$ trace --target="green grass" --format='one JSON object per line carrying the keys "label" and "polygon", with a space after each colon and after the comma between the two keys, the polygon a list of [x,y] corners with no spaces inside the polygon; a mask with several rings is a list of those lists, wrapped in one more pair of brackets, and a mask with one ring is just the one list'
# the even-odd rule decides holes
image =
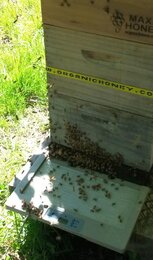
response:
{"label": "green grass", "polygon": [[[0,163],[0,249],[0,259],[20,259],[19,252],[22,251],[20,247],[24,244],[20,243],[18,233],[22,226],[22,219],[18,214],[15,218],[13,213],[5,210],[5,202],[9,194],[8,188],[8,184],[26,161],[31,152],[28,140],[29,138],[31,141],[36,132],[38,136],[33,146],[37,147],[40,132],[44,131],[44,126],[46,123],[44,119],[47,115],[47,110],[43,108],[43,119],[38,113],[34,114],[31,111],[27,110],[27,106],[35,104],[41,106],[46,103],[46,83],[45,60],[43,38],[43,31],[41,18],[40,1],[36,0],[0,0],[0,88]],[[28,223],[20,236],[21,240],[26,239],[28,228]],[[29,242],[29,252],[31,249]],[[42,113],[38,108],[38,112]],[[37,255],[36,250],[34,255]],[[34,240],[33,247],[34,249]]]}
{"label": "green grass", "polygon": [[6,1],[0,0],[0,43],[1,41],[0,56],[1,57],[0,66],[0,116],[6,116],[11,115],[15,116],[24,111],[29,102],[32,97],[37,98],[40,100],[44,99],[46,94],[46,80],[44,54],[43,33],[41,17],[40,2],[37,0],[14,0]]}

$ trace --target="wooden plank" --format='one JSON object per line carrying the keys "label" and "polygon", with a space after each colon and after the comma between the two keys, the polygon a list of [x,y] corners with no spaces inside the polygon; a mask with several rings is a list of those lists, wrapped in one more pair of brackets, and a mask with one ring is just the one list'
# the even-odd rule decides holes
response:
{"label": "wooden plank", "polygon": [[28,172],[24,177],[22,181],[22,184],[20,184],[20,192],[23,193],[24,193],[26,189],[34,177],[34,174],[35,176],[37,170],[40,168],[44,161],[45,161],[46,157],[45,153],[44,153],[40,154],[40,155],[33,164]]}
{"label": "wooden plank", "polygon": [[[22,214],[28,214],[23,208],[23,199],[27,204],[31,202],[34,207],[41,208],[43,212],[41,216],[35,216],[40,220],[54,226],[83,237],[96,243],[119,252],[124,252],[132,232],[141,209],[149,190],[148,188],[127,182],[123,182],[119,179],[113,180],[108,179],[106,175],[90,172],[89,170],[88,174],[83,170],[75,168],[72,168],[59,161],[52,162],[48,158],[40,168],[27,188],[24,194],[20,192],[23,180],[16,188],[6,202],[7,208],[18,212]],[[77,180],[82,179],[85,186],[84,189],[87,199],[80,198],[79,191],[80,186]],[[68,222],[63,221],[63,224],[56,215],[57,210],[64,213],[59,215],[65,220],[68,219]],[[47,214],[46,207],[54,210],[53,214]],[[91,187],[97,183],[101,189],[95,190]],[[110,192],[110,197],[106,197],[106,192]],[[95,178],[90,180],[94,173]]]}
{"label": "wooden plank", "polygon": [[[153,63],[153,46],[148,46],[146,49],[146,45],[133,43],[121,40],[113,39],[101,36],[91,34],[83,33],[51,26],[45,26],[45,40],[47,65],[67,70],[86,74],[90,76],[94,76],[117,82],[150,90],[153,90],[153,75],[152,71]],[[84,100],[87,100],[91,102],[116,108],[149,117],[153,117],[152,113],[153,107],[153,98],[149,98],[120,91],[101,86],[97,86],[79,81],[75,81],[72,79],[63,78],[48,75],[48,83],[52,84],[54,83],[58,92]]]}
{"label": "wooden plank", "polygon": [[49,136],[45,138],[41,144],[41,145],[37,151],[31,156],[30,157],[27,161],[27,162],[23,167],[16,175],[13,180],[9,183],[9,188],[10,192],[14,192],[13,191],[16,187],[21,181],[27,175],[31,168],[34,163],[36,163],[35,164],[32,169],[33,172],[36,171],[37,167],[38,169],[40,164],[41,166],[41,162],[43,162],[43,157],[44,159],[43,152],[46,153],[48,147],[50,143],[50,138]]}
{"label": "wooden plank", "polygon": [[77,125],[79,129],[89,137],[94,143],[98,143],[101,147],[105,149],[112,154],[119,153],[123,155],[125,163],[132,166],[136,168],[143,169],[149,171],[152,165],[153,161],[152,147],[153,141],[153,123],[151,119],[136,115],[130,113],[96,104],[89,102],[80,100],[70,97],[63,95],[54,94],[54,95],[50,101],[50,115],[52,122],[53,129],[52,134],[52,139],[54,142],[62,144],[66,146],[71,144],[66,143],[68,140],[66,127],[66,123],[70,123],[72,126]]}
{"label": "wooden plank", "polygon": [[98,1],[82,0],[42,0],[42,9],[43,23],[72,29],[107,36],[146,43],[153,44],[153,4],[152,0],[142,0],[138,1],[128,0],[102,0]]}

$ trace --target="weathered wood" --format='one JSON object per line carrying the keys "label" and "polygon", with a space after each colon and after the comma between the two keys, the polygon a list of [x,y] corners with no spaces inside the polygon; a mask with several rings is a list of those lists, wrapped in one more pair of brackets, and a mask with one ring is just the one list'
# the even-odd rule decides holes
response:
{"label": "weathered wood", "polygon": [[[42,216],[31,215],[39,220],[85,238],[101,245],[119,252],[124,252],[134,227],[137,219],[149,190],[148,188],[117,179],[113,180],[109,179],[103,174],[94,173],[95,178],[91,180],[93,173],[89,172],[87,173],[83,170],[71,167],[59,161],[52,162],[47,158],[39,170],[37,170],[32,181],[29,185],[24,193],[20,192],[24,180],[17,186],[15,190],[8,199],[6,203],[7,208],[18,212],[22,214],[29,214],[22,207],[24,200],[28,204],[32,203],[32,207],[40,208],[43,212]],[[55,224],[52,217],[45,214],[47,207],[58,209],[59,207],[63,209],[63,214],[60,216],[70,215],[70,223],[64,225],[57,220]],[[80,185],[76,182],[79,178],[83,179],[85,186],[83,189],[87,197],[86,201],[79,197],[80,196],[79,191]],[[104,189],[94,190],[91,186],[97,184]],[[110,192],[110,197],[106,197],[106,192]],[[76,221],[76,226],[72,225],[74,218]],[[63,176],[67,176],[64,180]],[[71,186],[70,179],[72,183]]]}
{"label": "weathered wood", "polygon": [[[52,66],[54,67],[98,77],[117,82],[151,90],[153,90],[153,75],[152,71],[153,65],[153,46],[147,46],[143,44],[129,42],[86,33],[78,32],[51,26],[45,26],[45,40],[46,52],[47,66]],[[75,81],[71,79],[55,77],[49,74],[48,77],[48,83],[55,83],[58,92],[80,99],[95,103],[120,109],[125,111],[129,111],[133,113],[153,118],[153,98],[150,98],[133,94],[127,93],[101,86],[97,86],[79,81]]]}
{"label": "weathered wood", "polygon": [[141,0],[137,1],[129,0],[102,0],[98,1],[82,0],[42,0],[42,5],[43,23],[72,29],[97,34],[135,41],[146,43],[153,44],[153,0]]}
{"label": "weathered wood", "polygon": [[50,102],[50,116],[52,120],[52,125],[54,129],[52,132],[52,139],[53,141],[67,146],[66,129],[65,125],[69,122],[72,126],[76,124],[81,131],[86,133],[89,138],[94,142],[98,144],[112,154],[119,153],[123,155],[126,164],[132,166],[136,168],[143,169],[149,171],[152,165],[153,161],[152,147],[153,133],[153,123],[151,119],[141,116],[136,115],[116,109],[107,107],[97,104],[85,101],[70,97],[64,95],[54,94]]}
{"label": "weathered wood", "polygon": [[22,184],[20,184],[20,192],[23,193],[26,189],[34,177],[34,176],[37,171],[41,166],[45,160],[46,158],[45,154],[43,153],[42,153],[33,164],[28,172],[24,177],[22,181]]}

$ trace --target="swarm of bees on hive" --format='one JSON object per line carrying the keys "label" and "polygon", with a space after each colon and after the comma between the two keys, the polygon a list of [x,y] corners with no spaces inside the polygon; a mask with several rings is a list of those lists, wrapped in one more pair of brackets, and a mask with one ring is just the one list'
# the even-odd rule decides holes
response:
{"label": "swarm of bees on hive", "polygon": [[99,172],[108,174],[109,178],[113,178],[115,177],[118,170],[123,164],[124,160],[122,155],[118,153],[114,155],[112,155],[102,148],[96,143],[95,143],[89,139],[86,135],[86,134],[79,130],[78,126],[76,125],[71,125],[70,123],[66,123],[65,126],[66,131],[65,140],[67,146],[64,146],[56,143],[52,143],[50,146],[50,157],[66,161],[72,166],[74,167],[78,166],[79,167],[88,169]]}
{"label": "swarm of bees on hive", "polygon": [[[113,155],[108,152],[103,148],[98,145],[98,143],[93,142],[84,132],[80,130],[77,124],[72,124],[68,122],[65,122],[65,145],[62,145],[56,142],[52,142],[49,148],[49,154],[51,159],[55,158],[61,160],[68,162],[72,167],[78,167],[95,171],[101,173],[107,174],[109,178],[113,178],[117,177],[128,181],[136,183],[140,185],[145,185],[150,186],[150,179],[152,175],[147,172],[125,165],[123,156],[119,152]],[[57,137],[56,134],[56,130],[59,129],[56,122],[52,127],[52,131],[55,136],[54,141]]]}
{"label": "swarm of bees on hive", "polygon": [[27,213],[32,214],[38,217],[41,217],[43,210],[34,206],[33,202],[26,202],[24,199],[22,202],[22,209],[26,211]]}

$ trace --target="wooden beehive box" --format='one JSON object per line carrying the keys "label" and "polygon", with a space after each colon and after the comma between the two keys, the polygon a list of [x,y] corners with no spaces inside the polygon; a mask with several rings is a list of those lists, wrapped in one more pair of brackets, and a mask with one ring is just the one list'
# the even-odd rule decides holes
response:
{"label": "wooden beehive box", "polygon": [[42,10],[45,40],[47,70],[48,70],[49,103],[50,115],[52,123],[52,141],[65,146],[71,146],[67,139],[66,131],[67,131],[66,125],[77,126],[81,132],[85,134],[93,143],[97,143],[101,147],[111,154],[115,154],[119,153],[123,156],[125,164],[129,165],[133,167],[149,171],[153,162],[153,154],[152,150],[153,142],[153,75],[152,71],[153,65],[153,19],[152,14],[153,8],[153,4],[151,0],[142,0],[135,2],[131,0],[103,0],[99,1],[81,0],[42,0]]}

